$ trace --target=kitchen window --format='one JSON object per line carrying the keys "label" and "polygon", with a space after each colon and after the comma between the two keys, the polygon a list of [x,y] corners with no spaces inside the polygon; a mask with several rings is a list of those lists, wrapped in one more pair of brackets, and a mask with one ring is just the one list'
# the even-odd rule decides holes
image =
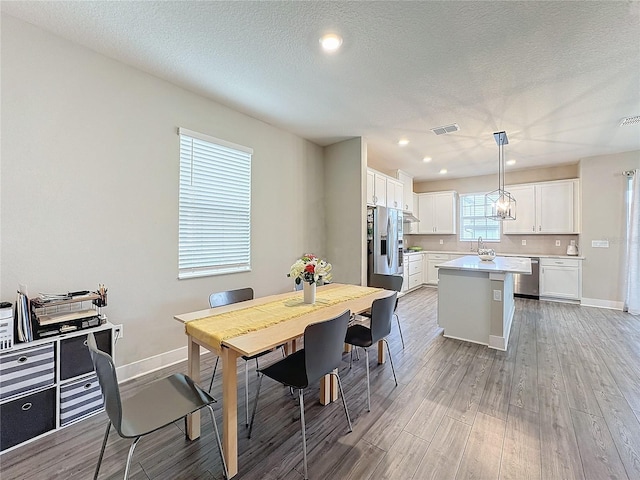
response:
{"label": "kitchen window", "polygon": [[250,270],[250,219],[251,169],[252,149],[181,128],[178,130],[180,142],[179,221],[178,275],[180,279],[239,272]]}
{"label": "kitchen window", "polygon": [[475,241],[481,236],[484,241],[491,241],[500,242],[500,222],[485,217],[485,194],[465,194],[460,196],[460,241]]}

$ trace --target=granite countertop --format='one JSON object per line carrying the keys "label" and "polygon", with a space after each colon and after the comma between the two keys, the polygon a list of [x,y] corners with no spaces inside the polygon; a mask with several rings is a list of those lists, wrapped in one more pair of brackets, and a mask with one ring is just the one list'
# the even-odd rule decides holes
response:
{"label": "granite countertop", "polygon": [[507,257],[501,256],[496,257],[491,261],[483,261],[476,255],[469,255],[436,265],[436,268],[458,270],[487,272],[504,273],[532,274],[530,258]]}
{"label": "granite countertop", "polygon": [[[505,257],[540,258],[576,259],[585,260],[585,256],[574,256],[553,254],[531,253],[526,253],[522,254],[516,253],[508,253],[496,252],[496,254]],[[476,255],[476,252],[464,251],[444,251],[428,250],[418,251],[419,252],[411,251],[405,251],[404,254],[406,255],[427,254],[431,253],[440,254],[469,255]]]}

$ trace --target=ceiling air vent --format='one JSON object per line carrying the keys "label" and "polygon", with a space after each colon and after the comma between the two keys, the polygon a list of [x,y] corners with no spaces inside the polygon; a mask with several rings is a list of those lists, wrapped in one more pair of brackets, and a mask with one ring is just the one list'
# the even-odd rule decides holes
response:
{"label": "ceiling air vent", "polygon": [[460,129],[458,125],[459,124],[453,124],[436,127],[431,129],[432,132],[437,135],[441,135],[459,131]]}
{"label": "ceiling air vent", "polygon": [[633,125],[639,124],[640,122],[640,115],[638,116],[626,117],[621,121],[620,126]]}

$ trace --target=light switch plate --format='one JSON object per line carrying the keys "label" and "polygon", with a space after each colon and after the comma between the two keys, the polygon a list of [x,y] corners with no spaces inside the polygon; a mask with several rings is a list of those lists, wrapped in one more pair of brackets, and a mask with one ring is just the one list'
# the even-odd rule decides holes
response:
{"label": "light switch plate", "polygon": [[440,245],[443,245],[443,239],[440,239],[439,242]]}
{"label": "light switch plate", "polygon": [[592,240],[592,247],[595,248],[609,248],[609,241],[607,240]]}
{"label": "light switch plate", "polygon": [[493,300],[496,301],[502,301],[502,294],[501,290],[493,290]]}
{"label": "light switch plate", "polygon": [[555,246],[557,247],[561,246],[561,242],[560,240],[556,240],[555,242]]}
{"label": "light switch plate", "polygon": [[526,246],[526,240],[523,239],[521,242],[522,246]]}

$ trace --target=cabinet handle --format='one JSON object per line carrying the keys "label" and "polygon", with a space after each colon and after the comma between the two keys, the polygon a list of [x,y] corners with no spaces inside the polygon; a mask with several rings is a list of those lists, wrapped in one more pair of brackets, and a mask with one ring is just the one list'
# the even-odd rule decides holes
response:
{"label": "cabinet handle", "polygon": [[561,261],[555,261],[554,263],[562,265],[564,263]]}
{"label": "cabinet handle", "polygon": [[536,225],[532,226],[532,231],[535,232],[535,226]]}
{"label": "cabinet handle", "polygon": [[28,359],[28,357],[26,356],[22,356],[18,358],[17,362],[19,363],[23,363],[27,361]]}
{"label": "cabinet handle", "polygon": [[32,403],[30,402],[26,402],[28,403],[23,404],[21,408],[24,411],[28,411],[32,407]]}
{"label": "cabinet handle", "polygon": [[539,227],[539,231],[541,231],[541,224]]}

